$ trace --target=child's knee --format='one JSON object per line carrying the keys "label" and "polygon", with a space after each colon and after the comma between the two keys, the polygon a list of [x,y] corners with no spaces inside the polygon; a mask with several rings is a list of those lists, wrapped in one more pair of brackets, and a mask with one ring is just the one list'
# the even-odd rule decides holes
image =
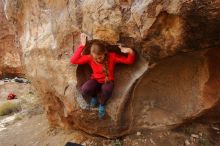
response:
{"label": "child's knee", "polygon": [[90,80],[88,81],[81,86],[80,90],[83,95],[88,95],[93,94],[97,87],[97,83],[93,80]]}
{"label": "child's knee", "polygon": [[111,94],[113,89],[113,86],[109,84],[110,85],[107,84],[105,85],[103,85],[102,88],[102,92],[104,93]]}
{"label": "child's knee", "polygon": [[91,87],[87,86],[82,86],[81,88],[81,92],[83,95],[87,95],[91,94],[92,90]]}

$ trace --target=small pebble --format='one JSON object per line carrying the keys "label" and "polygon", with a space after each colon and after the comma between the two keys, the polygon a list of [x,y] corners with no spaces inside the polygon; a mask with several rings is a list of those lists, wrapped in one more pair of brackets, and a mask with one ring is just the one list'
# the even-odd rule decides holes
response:
{"label": "small pebble", "polygon": [[186,146],[190,145],[189,139],[188,141],[186,138],[185,143]]}
{"label": "small pebble", "polygon": [[140,136],[141,134],[141,132],[137,132],[137,136]]}
{"label": "small pebble", "polygon": [[152,144],[155,145],[157,144],[152,140],[154,139],[151,138],[149,139]]}
{"label": "small pebble", "polygon": [[219,131],[220,129],[216,127],[212,126],[214,127],[211,128],[217,131]]}
{"label": "small pebble", "polygon": [[200,136],[202,137],[203,135],[204,134],[200,132],[199,135]]}
{"label": "small pebble", "polygon": [[199,136],[195,134],[191,134],[191,137],[195,138],[199,138]]}

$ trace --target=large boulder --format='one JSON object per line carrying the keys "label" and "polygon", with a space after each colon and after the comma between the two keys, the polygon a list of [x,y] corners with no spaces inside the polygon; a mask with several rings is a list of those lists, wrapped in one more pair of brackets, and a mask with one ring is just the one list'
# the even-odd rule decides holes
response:
{"label": "large boulder", "polygon": [[[220,4],[218,0],[202,0],[180,1],[173,0],[167,1],[159,0],[134,0],[130,1],[120,0],[116,1],[108,0],[81,1],[57,0],[52,1],[46,0],[34,0],[30,1],[20,0],[4,0],[5,13],[9,21],[14,21],[14,25],[17,30],[23,52],[23,58],[27,75],[41,97],[49,121],[52,125],[67,128],[74,128],[83,130],[86,132],[107,137],[115,137],[124,135],[140,129],[148,128],[152,129],[157,128],[159,129],[172,127],[199,116],[205,111],[212,108],[218,103],[220,96],[218,88],[220,81],[218,76],[219,70],[220,53],[218,49],[220,48],[219,34],[220,14],[219,10]],[[134,65],[117,65],[115,75],[115,85],[113,95],[107,104],[107,115],[105,119],[101,120],[97,117],[97,111],[93,110],[81,110],[75,98],[80,94],[77,89],[88,77],[88,73],[87,66],[70,65],[69,60],[74,50],[78,46],[80,32],[85,32],[95,39],[103,40],[113,45],[118,42],[124,43],[126,45],[135,49],[137,54],[137,59]]]}
{"label": "large boulder", "polygon": [[3,3],[4,2],[0,1],[0,44],[0,78],[4,77],[17,76],[22,76],[24,75],[24,71],[21,58],[22,54],[21,49],[19,44],[19,40],[16,37],[16,31],[13,26],[12,23],[8,22],[5,15],[3,7],[4,7]]}

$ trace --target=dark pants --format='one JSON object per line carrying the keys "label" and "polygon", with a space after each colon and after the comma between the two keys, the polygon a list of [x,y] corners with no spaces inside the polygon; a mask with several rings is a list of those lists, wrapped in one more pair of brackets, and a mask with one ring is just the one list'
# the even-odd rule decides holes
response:
{"label": "dark pants", "polygon": [[[109,98],[111,97],[113,89],[113,82],[104,83],[102,84],[97,82],[96,80],[91,79],[89,80],[83,84],[81,88],[81,92],[83,96],[96,97],[99,95],[99,100],[100,104],[104,105]],[[100,95],[98,94],[101,93]]]}

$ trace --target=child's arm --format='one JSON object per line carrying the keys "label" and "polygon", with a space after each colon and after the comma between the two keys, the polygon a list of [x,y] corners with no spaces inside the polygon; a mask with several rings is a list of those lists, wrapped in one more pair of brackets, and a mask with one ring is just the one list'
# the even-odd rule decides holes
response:
{"label": "child's arm", "polygon": [[72,56],[70,60],[70,63],[75,64],[84,64],[89,62],[90,60],[90,56],[88,55],[81,55],[82,52],[85,47],[86,41],[86,36],[87,38],[86,34],[82,33],[80,37],[82,38],[80,38],[81,40],[81,44],[76,50]]}
{"label": "child's arm", "polygon": [[72,56],[70,60],[70,63],[73,64],[85,64],[89,62],[90,60],[90,56],[88,55],[81,55],[82,52],[85,46],[81,44],[76,50]]}
{"label": "child's arm", "polygon": [[134,63],[135,59],[135,55],[134,51],[130,48],[127,48],[119,46],[119,47],[121,50],[121,52],[126,53],[128,53],[128,56],[127,57],[119,55],[120,54],[115,54],[115,62],[117,63],[132,64]]}

